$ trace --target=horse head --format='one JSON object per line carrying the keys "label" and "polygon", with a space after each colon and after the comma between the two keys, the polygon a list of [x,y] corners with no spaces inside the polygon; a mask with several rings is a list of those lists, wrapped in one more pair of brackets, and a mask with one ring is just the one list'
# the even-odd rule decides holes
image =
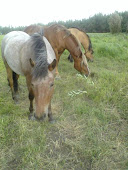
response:
{"label": "horse head", "polygon": [[[54,75],[53,71],[56,66],[56,59],[54,59],[52,63],[47,66],[47,74],[43,77],[42,78],[40,77],[37,78],[33,76],[33,78],[32,78],[30,87],[32,90],[34,94],[36,107],[36,111],[34,117],[38,120],[43,120],[49,112],[49,109],[51,100],[54,90],[54,79],[55,75]],[[36,65],[34,62],[35,61],[30,60],[31,66],[33,70],[35,69]]]}
{"label": "horse head", "polygon": [[74,58],[74,68],[80,72],[80,73],[85,75],[86,76],[90,75],[89,74],[89,70],[87,62],[85,55],[81,52],[81,55],[77,57]]}
{"label": "horse head", "polygon": [[[54,88],[55,69],[56,65],[56,61],[54,52],[51,46],[47,40],[47,39],[38,34],[33,34],[35,35],[31,36],[31,53],[34,53],[34,56],[30,58],[31,76],[30,83],[29,81],[30,86],[29,89],[30,87],[29,93],[33,93],[31,94],[35,97],[36,111],[34,117],[39,120],[41,119],[43,120],[48,113],[48,116],[50,121],[51,109],[51,99],[53,94]],[[32,118],[33,120],[33,115]]]}

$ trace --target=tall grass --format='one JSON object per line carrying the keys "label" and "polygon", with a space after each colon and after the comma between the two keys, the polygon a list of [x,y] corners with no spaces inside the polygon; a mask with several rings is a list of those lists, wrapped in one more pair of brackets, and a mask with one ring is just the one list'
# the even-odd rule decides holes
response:
{"label": "tall grass", "polygon": [[[127,124],[128,116],[128,46],[128,36],[125,34],[114,35],[108,34],[89,34],[91,38],[94,51],[95,58],[93,63],[88,63],[91,72],[90,76],[86,79],[78,75],[78,72],[73,67],[73,63],[69,63],[67,59],[68,53],[66,50],[60,59],[59,70],[61,76],[61,80],[55,80],[55,91],[52,102],[52,109],[56,123],[52,125],[47,120],[44,122],[28,121],[28,108],[29,104],[27,88],[26,87],[25,80],[22,76],[19,81],[20,87],[20,104],[16,105],[12,102],[11,93],[7,84],[5,69],[1,58],[0,61],[0,169],[43,169],[48,170],[75,169],[84,170],[82,169],[103,170],[112,170],[116,169],[120,170],[124,170],[128,169],[128,152],[127,148],[128,140],[127,132],[128,128]],[[80,91],[82,92],[74,95],[68,95]]]}

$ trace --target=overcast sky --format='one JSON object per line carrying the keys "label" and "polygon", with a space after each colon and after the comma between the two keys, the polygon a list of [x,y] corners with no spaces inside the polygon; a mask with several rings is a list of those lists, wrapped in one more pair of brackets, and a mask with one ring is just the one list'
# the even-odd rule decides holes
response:
{"label": "overcast sky", "polygon": [[86,19],[96,14],[100,13],[104,14],[108,14],[112,13],[116,11],[121,12],[128,11],[128,0],[1,0],[0,5],[0,26],[26,26],[31,24],[38,23],[46,24],[53,21],[60,21],[75,20],[80,20],[86,18]]}

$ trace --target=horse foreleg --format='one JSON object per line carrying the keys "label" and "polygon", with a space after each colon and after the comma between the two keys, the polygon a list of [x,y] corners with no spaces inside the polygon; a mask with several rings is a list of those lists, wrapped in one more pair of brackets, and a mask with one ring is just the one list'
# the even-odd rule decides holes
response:
{"label": "horse foreleg", "polygon": [[57,52],[56,57],[57,61],[56,66],[55,70],[56,68],[56,79],[60,79],[61,78],[58,71],[58,65],[60,57],[61,54],[58,54]]}
{"label": "horse foreleg", "polygon": [[49,103],[48,112],[48,117],[50,122],[54,122],[54,121],[51,109],[51,102]]}
{"label": "horse foreleg", "polygon": [[56,79],[60,79],[60,76],[58,70],[58,62],[57,62],[55,70],[56,70],[55,75],[56,73]]}
{"label": "horse foreleg", "polygon": [[18,81],[19,75],[17,75],[14,71],[13,74],[13,85],[15,96],[15,100],[17,103],[19,98],[18,89]]}
{"label": "horse foreleg", "polygon": [[30,120],[36,120],[35,116],[34,115],[34,110],[33,105],[34,95],[32,89],[30,92],[29,90],[29,95],[30,105],[29,109],[30,113],[28,117],[29,117]]}
{"label": "horse foreleg", "polygon": [[30,120],[35,120],[35,119],[33,111],[34,111],[33,105],[34,95],[33,90],[31,86],[31,79],[28,75],[28,77],[26,77],[26,81],[29,93],[28,97],[30,102],[29,110],[30,112],[29,116],[28,116]]}
{"label": "horse foreleg", "polygon": [[55,50],[56,60],[57,61],[56,64],[56,69],[55,67],[56,71],[56,73],[55,71],[56,75],[59,75],[58,69],[58,65],[59,59],[58,52],[59,51]]}
{"label": "horse foreleg", "polygon": [[33,103],[34,97],[33,91],[29,91],[29,95],[30,105],[29,110],[30,112],[30,116],[33,116],[33,111],[34,111],[33,107]]}

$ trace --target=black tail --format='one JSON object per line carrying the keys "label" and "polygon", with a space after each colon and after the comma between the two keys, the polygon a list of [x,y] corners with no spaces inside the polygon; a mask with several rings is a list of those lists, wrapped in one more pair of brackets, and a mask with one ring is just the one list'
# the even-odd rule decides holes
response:
{"label": "black tail", "polygon": [[18,90],[18,82],[17,75],[14,71],[13,73],[13,83],[14,91],[17,92]]}

